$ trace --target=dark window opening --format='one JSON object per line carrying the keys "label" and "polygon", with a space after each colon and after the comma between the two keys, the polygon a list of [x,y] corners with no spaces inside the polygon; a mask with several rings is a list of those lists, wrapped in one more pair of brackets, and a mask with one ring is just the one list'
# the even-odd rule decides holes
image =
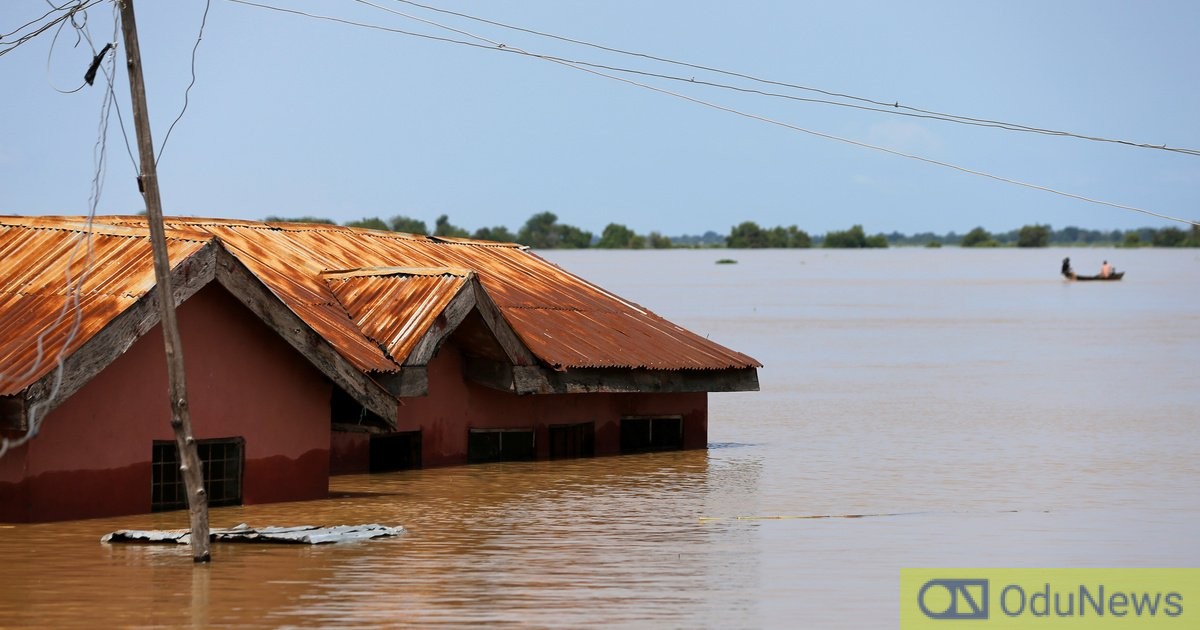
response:
{"label": "dark window opening", "polygon": [[362,406],[352,397],[339,387],[334,385],[330,405],[330,416],[332,424],[388,426],[381,417]]}
{"label": "dark window opening", "polygon": [[421,468],[421,431],[416,431],[402,432],[371,435],[369,445],[369,472],[374,473],[414,469]]}
{"label": "dark window opening", "polygon": [[531,460],[536,456],[534,433],[532,429],[523,428],[519,429],[470,429],[468,439],[468,462],[473,463],[508,461]]}
{"label": "dark window opening", "polygon": [[556,425],[549,425],[549,455],[551,459],[590,457],[594,456],[595,428],[593,421],[584,423]]}
{"label": "dark window opening", "polygon": [[681,416],[670,416],[666,417],[634,417],[622,418],[620,422],[620,450],[625,453],[655,451],[680,450],[683,445],[683,421]]}
{"label": "dark window opening", "polygon": [[[203,478],[209,506],[241,505],[242,501],[242,476],[244,461],[244,438],[229,438],[198,440],[196,444],[203,471]],[[186,488],[180,468],[180,458],[174,441],[153,441],[152,446],[152,511],[165,511],[187,508]]]}

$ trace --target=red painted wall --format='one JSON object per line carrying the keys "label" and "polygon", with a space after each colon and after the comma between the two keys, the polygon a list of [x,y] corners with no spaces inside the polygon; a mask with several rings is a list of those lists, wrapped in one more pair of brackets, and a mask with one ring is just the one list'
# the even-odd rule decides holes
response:
{"label": "red painted wall", "polygon": [[[327,497],[329,462],[329,404],[332,386],[318,371],[218,285],[211,284],[184,303],[178,311],[194,435],[197,439],[242,436],[245,440],[245,464],[243,472],[243,499],[246,504]],[[149,512],[151,497],[151,442],[172,439],[161,328],[155,328],[45,419],[40,436],[0,461],[0,521],[46,521]]]}
{"label": "red painted wall", "polygon": [[[682,415],[684,423],[684,448],[705,448],[707,441],[707,393],[677,393],[518,395],[498,391],[465,381],[461,354],[453,342],[448,342],[429,365],[429,395],[404,399],[398,414],[398,431],[422,430],[422,465],[429,467],[466,463],[468,428],[501,428],[534,427],[538,458],[549,457],[549,425],[594,422],[596,431],[595,451],[597,455],[619,454],[619,420],[622,416]],[[366,457],[366,447],[357,444],[364,438],[335,433],[334,442],[343,444],[334,455],[351,458]],[[333,470],[351,472],[366,471],[366,459],[335,462]]]}
{"label": "red painted wall", "polygon": [[370,434],[365,432],[349,431],[333,431],[331,436],[330,455],[330,475],[359,474],[369,472],[369,462]]}

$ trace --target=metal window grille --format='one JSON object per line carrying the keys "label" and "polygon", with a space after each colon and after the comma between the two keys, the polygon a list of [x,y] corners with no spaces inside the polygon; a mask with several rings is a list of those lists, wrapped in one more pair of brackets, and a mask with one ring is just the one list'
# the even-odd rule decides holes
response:
{"label": "metal window grille", "polygon": [[680,450],[683,446],[683,416],[662,416],[660,417],[622,417],[620,423],[620,441],[621,451],[627,453],[674,450]]}
{"label": "metal window grille", "polygon": [[[242,489],[244,458],[244,438],[229,438],[198,440],[197,445],[199,457],[202,463],[204,483],[210,506],[238,505],[242,503]],[[154,441],[152,445],[152,511],[164,511],[187,508],[186,489],[180,469],[180,459],[174,441]]]}
{"label": "metal window grille", "polygon": [[536,457],[534,430],[530,428],[507,428],[497,429],[483,428],[479,429],[471,428],[468,437],[468,461],[472,463],[481,463],[485,462],[530,460]]}
{"label": "metal window grille", "polygon": [[584,423],[552,425],[548,426],[549,442],[549,455],[551,459],[590,457],[594,456],[595,448],[595,425],[593,421]]}

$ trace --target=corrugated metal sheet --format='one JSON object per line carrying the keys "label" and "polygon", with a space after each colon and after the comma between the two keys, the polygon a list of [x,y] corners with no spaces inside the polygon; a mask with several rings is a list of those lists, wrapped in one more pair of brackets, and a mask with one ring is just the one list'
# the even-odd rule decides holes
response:
{"label": "corrugated metal sheet", "polygon": [[[388,266],[443,267],[469,269],[475,273],[520,339],[545,363],[560,368],[722,369],[760,367],[756,360],[682,329],[642,307],[602,289],[546,261],[520,245],[445,239],[333,226],[280,224],[268,228],[260,224],[211,224],[182,220],[178,225],[211,231],[236,250],[266,251],[287,257],[287,263],[270,266],[286,270],[303,260],[310,269],[330,270]],[[402,355],[393,355],[396,360],[403,361]]]}
{"label": "corrugated metal sheet", "polygon": [[[0,395],[14,395],[52,371],[60,354],[67,357],[155,285],[149,235],[143,230],[96,225],[87,239],[87,225],[79,221],[44,218],[0,217]],[[168,235],[168,252],[172,264],[177,264],[204,246],[213,237],[199,232],[172,230]]]}
{"label": "corrugated metal sheet", "polygon": [[436,321],[446,307],[468,281],[469,275],[452,273],[434,274],[428,273],[379,275],[378,271],[365,270],[360,276],[346,271],[326,278],[326,282],[360,331],[387,352],[392,360],[402,363],[417,343]]}
{"label": "corrugated metal sheet", "polygon": [[[245,221],[171,218],[166,222],[172,236],[172,262],[176,262],[214,236],[292,310],[358,368],[370,372],[394,372],[461,286],[466,272],[473,272],[519,338],[537,358],[556,368],[643,368],[661,370],[708,370],[761,367],[757,361],[683,329],[564,270],[519,245],[460,239],[446,239],[318,224],[268,224]],[[19,343],[33,331],[52,327],[46,313],[25,313],[34,304],[19,296],[64,293],[65,259],[79,224],[70,219],[0,219],[0,307],[0,361],[8,357],[29,364],[29,348]],[[104,217],[96,220],[108,225],[94,238],[93,259],[98,262],[83,286],[90,297],[83,340],[94,333],[154,283],[144,217]]]}

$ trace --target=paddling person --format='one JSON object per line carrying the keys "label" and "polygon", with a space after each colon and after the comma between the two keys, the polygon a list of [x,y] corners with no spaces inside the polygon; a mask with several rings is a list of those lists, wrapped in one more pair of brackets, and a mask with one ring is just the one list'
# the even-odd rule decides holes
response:
{"label": "paddling person", "polygon": [[1102,265],[1100,273],[1100,277],[1105,278],[1109,277],[1113,274],[1113,269],[1106,259]]}
{"label": "paddling person", "polygon": [[1069,277],[1073,275],[1073,270],[1071,269],[1069,256],[1063,259],[1062,264],[1061,273],[1065,276]]}

